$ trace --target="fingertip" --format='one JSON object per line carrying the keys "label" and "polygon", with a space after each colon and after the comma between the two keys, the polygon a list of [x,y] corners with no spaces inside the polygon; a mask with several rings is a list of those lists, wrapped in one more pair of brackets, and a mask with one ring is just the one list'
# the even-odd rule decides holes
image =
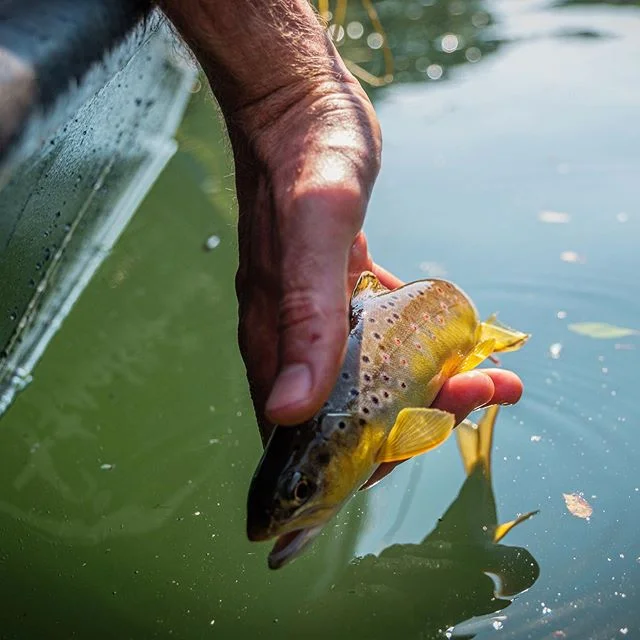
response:
{"label": "fingertip", "polygon": [[482,369],[483,373],[491,379],[494,385],[494,394],[492,400],[492,404],[499,404],[506,405],[515,404],[521,399],[524,389],[523,383],[519,376],[513,372],[502,369]]}
{"label": "fingertip", "polygon": [[303,421],[310,411],[309,400],[313,386],[313,379],[310,367],[303,362],[286,366],[277,377],[265,407],[265,412],[268,419],[275,424],[290,425]]}

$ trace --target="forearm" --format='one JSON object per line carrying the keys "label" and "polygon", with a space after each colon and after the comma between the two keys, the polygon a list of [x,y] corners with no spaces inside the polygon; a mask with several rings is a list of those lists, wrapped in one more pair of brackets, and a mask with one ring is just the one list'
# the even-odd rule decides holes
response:
{"label": "forearm", "polygon": [[277,93],[285,93],[291,87],[318,82],[342,81],[349,75],[314,11],[307,0],[159,0],[160,6],[179,31],[198,59],[208,77],[218,101],[226,112],[237,111]]}

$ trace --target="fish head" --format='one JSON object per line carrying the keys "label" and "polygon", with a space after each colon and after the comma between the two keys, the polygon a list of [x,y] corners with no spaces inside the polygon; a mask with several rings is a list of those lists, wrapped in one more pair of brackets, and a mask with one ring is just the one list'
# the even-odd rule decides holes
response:
{"label": "fish head", "polygon": [[358,488],[364,465],[359,463],[359,456],[354,454],[358,448],[359,432],[356,418],[349,413],[329,413],[325,412],[298,426],[278,426],[274,430],[250,484],[247,508],[247,535],[251,541],[263,541],[276,538],[276,542],[269,556],[269,566],[273,569],[279,568],[295,558],[320,532],[324,526]]}

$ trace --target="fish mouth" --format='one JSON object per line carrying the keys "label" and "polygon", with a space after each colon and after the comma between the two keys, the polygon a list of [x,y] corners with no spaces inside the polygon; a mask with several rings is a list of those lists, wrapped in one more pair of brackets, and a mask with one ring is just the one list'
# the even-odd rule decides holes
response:
{"label": "fish mouth", "polygon": [[270,569],[278,569],[291,561],[319,534],[323,527],[323,524],[318,526],[298,529],[284,534],[278,537],[274,546],[268,557],[268,565]]}

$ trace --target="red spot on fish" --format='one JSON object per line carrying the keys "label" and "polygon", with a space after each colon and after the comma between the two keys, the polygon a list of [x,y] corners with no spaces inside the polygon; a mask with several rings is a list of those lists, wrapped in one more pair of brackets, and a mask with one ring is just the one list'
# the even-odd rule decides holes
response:
{"label": "red spot on fish", "polygon": [[415,345],[416,349],[421,350],[422,350],[422,346],[421,343],[415,343]]}
{"label": "red spot on fish", "polygon": [[400,364],[403,366],[407,366],[408,363],[406,359],[403,358],[400,360]]}
{"label": "red spot on fish", "polygon": [[439,315],[437,315],[436,318],[436,322],[440,325],[444,325],[444,320],[443,316]]}
{"label": "red spot on fish", "polygon": [[394,340],[395,344],[399,346],[401,345],[401,341],[400,339],[396,337]]}
{"label": "red spot on fish", "polygon": [[429,322],[430,320],[430,315],[428,313],[424,313],[422,316],[425,321]]}

